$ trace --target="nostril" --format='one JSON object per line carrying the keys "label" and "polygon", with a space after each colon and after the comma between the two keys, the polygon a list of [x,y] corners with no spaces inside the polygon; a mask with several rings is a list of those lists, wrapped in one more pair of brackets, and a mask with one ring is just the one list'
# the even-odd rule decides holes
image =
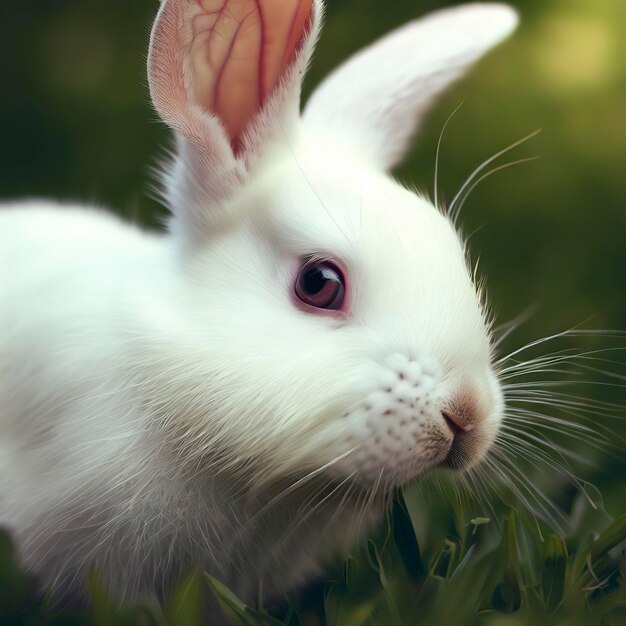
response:
{"label": "nostril", "polygon": [[456,435],[460,432],[469,432],[474,428],[474,424],[468,421],[466,417],[462,413],[449,410],[442,410],[441,413],[446,423],[454,435]]}
{"label": "nostril", "polygon": [[456,436],[460,431],[458,424],[452,419],[448,412],[442,410],[442,415],[446,424],[451,432],[453,436]]}

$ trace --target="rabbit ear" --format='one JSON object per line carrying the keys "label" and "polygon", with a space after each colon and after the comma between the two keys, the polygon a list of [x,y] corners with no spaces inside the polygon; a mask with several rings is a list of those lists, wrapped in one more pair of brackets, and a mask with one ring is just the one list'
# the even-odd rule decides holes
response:
{"label": "rabbit ear", "polygon": [[168,201],[173,211],[201,211],[200,219],[207,220],[207,204],[227,198],[241,183],[247,172],[272,139],[289,132],[298,119],[301,79],[313,48],[321,10],[318,0],[163,0],[152,32],[148,64],[149,83],[153,103],[161,118],[178,133],[179,152],[173,170],[166,175]]}
{"label": "rabbit ear", "polygon": [[363,157],[382,169],[388,170],[401,161],[422,118],[435,98],[486,52],[512,32],[518,22],[515,11],[504,4],[482,4],[467,5],[437,12],[398,29],[357,54],[332,73],[314,92],[305,109],[304,120],[317,133],[333,134],[335,139],[344,140]]}

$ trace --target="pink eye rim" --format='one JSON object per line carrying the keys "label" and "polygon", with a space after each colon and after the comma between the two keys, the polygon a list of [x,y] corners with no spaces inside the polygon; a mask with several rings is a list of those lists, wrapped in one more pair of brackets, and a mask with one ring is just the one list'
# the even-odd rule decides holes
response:
{"label": "pink eye rim", "polygon": [[294,287],[294,295],[298,304],[308,312],[334,314],[345,312],[347,288],[345,278],[345,274],[340,264],[328,258],[314,257],[306,257],[301,261]]}

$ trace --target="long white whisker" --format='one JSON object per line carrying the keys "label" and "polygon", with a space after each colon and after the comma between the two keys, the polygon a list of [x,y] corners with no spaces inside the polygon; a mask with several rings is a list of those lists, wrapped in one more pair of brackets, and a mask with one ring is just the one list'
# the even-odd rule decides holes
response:
{"label": "long white whisker", "polygon": [[538,135],[542,131],[539,129],[517,141],[505,148],[501,150],[486,160],[472,172],[453,199],[450,205],[450,215],[454,210],[456,204],[462,196],[467,188],[478,176],[482,172],[492,163],[500,157],[506,154],[515,148],[523,144]]}
{"label": "long white whisker", "polygon": [[459,109],[463,106],[464,102],[461,102],[451,113],[446,120],[443,126],[438,139],[436,150],[434,180],[434,206],[439,209],[439,174],[440,152],[444,135],[448,125]]}
{"label": "long white whisker", "polygon": [[499,172],[513,167],[519,165],[532,162],[538,160],[538,157],[528,157],[530,158],[519,159],[493,168],[478,178],[467,190],[462,197],[458,200],[456,204],[452,204],[450,209],[449,214],[453,222],[456,222],[459,215],[466,201],[477,186],[486,179]]}

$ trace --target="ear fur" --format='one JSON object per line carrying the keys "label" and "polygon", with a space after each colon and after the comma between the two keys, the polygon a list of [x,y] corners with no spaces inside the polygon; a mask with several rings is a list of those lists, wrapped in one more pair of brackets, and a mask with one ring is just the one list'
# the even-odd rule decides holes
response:
{"label": "ear fur", "polygon": [[343,142],[365,160],[384,170],[393,168],[404,156],[421,120],[437,96],[468,70],[471,65],[513,31],[517,23],[517,15],[512,8],[501,4],[477,3],[439,11],[398,29],[355,55],[331,74],[314,92],[305,109],[304,122],[317,134],[322,133]]}
{"label": "ear fur", "polygon": [[206,223],[214,225],[216,211],[244,184],[249,171],[272,143],[290,138],[299,120],[301,82],[314,47],[321,16],[321,0],[280,0],[280,7],[275,0],[163,0],[152,31],[148,64],[149,83],[153,103],[161,118],[177,133],[177,151],[173,165],[165,172],[166,200],[177,219],[188,230],[203,230]]}

